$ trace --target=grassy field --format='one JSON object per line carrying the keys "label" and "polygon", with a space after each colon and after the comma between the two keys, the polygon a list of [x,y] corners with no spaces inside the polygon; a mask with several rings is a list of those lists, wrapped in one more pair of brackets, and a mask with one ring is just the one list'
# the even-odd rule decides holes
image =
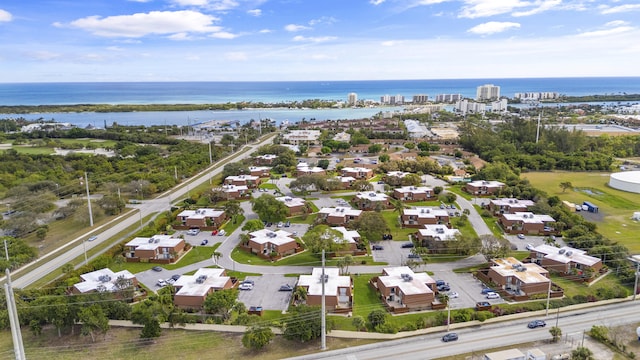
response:
{"label": "grassy field", "polygon": [[[544,190],[550,196],[557,196],[562,200],[566,200],[574,203],[581,204],[585,201],[589,201],[599,207],[599,213],[595,214],[583,212],[581,214],[597,225],[597,231],[613,241],[625,245],[631,253],[640,253],[640,244],[637,240],[637,235],[640,231],[640,223],[631,219],[633,212],[640,210],[640,194],[625,192],[608,187],[609,173],[573,172],[532,172],[522,174],[522,177],[528,179],[534,187]],[[559,185],[563,182],[569,182],[573,185],[573,189],[562,190]]]}
{"label": "grassy field", "polygon": [[[92,344],[90,336],[70,335],[66,334],[60,339],[53,328],[46,328],[41,336],[35,336],[25,327],[22,332],[24,340],[25,354],[28,359],[69,360],[81,359],[86,360],[98,359],[102,360],[123,359],[149,360],[178,358],[182,360],[201,359],[258,359],[270,360],[303,355],[318,352],[320,345],[320,339],[303,344],[286,340],[279,336],[262,351],[253,351],[245,349],[241,342],[242,334],[225,333],[202,331],[189,331],[178,329],[163,329],[161,337],[147,341],[139,338],[140,329],[130,328],[112,328],[105,334],[96,336],[96,342]],[[328,337],[327,342],[328,350],[368,344],[374,341],[364,340],[336,339]],[[0,335],[0,352],[10,358],[9,354],[13,354],[12,337],[8,331],[3,331],[4,335]],[[80,328],[75,329],[76,334],[80,334]]]}

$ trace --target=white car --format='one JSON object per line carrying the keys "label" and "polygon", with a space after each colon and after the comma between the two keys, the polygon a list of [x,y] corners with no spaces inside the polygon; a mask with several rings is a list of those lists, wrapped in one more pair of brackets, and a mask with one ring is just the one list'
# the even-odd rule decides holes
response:
{"label": "white car", "polygon": [[241,283],[238,288],[240,290],[251,290],[253,289],[253,285],[251,283],[243,282],[245,283]]}
{"label": "white car", "polygon": [[198,229],[191,229],[187,231],[187,235],[191,235],[194,236],[199,234],[200,230]]}
{"label": "white car", "polygon": [[223,229],[218,232],[218,236],[224,236],[226,233],[227,232]]}
{"label": "white car", "polygon": [[531,250],[534,249],[534,246],[531,244],[527,244],[526,247],[527,250]]}
{"label": "white car", "polygon": [[162,279],[161,279],[157,281],[156,286],[160,287],[164,287],[164,286],[168,285],[166,281]]}
{"label": "white car", "polygon": [[489,299],[499,299],[500,297],[501,296],[497,293],[493,292],[490,292],[486,294],[486,298]]}
{"label": "white car", "polygon": [[455,292],[450,292],[448,295],[449,298],[458,298],[459,296],[459,294],[458,293],[454,291]]}

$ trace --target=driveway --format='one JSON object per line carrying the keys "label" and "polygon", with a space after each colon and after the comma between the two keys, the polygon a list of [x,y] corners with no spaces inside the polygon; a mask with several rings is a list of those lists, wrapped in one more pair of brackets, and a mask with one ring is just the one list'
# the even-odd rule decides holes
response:
{"label": "driveway", "polygon": [[295,288],[297,277],[287,277],[277,274],[263,276],[247,276],[246,279],[255,281],[253,290],[240,290],[238,299],[248,308],[254,306],[259,306],[266,310],[276,310],[285,311],[288,307],[292,295],[292,291],[279,291],[280,286],[288,284]]}

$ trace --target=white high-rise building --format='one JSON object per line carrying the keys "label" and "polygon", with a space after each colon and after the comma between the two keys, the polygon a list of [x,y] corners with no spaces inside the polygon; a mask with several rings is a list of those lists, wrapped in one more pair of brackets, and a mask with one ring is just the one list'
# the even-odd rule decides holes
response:
{"label": "white high-rise building", "polygon": [[441,102],[448,103],[453,103],[458,101],[462,99],[462,98],[461,94],[440,94],[436,96],[436,102],[443,103]]}
{"label": "white high-rise building", "polygon": [[357,93],[352,93],[354,92],[350,93],[349,93],[347,98],[347,102],[349,106],[354,106],[356,105],[358,100],[358,96]]}
{"label": "white high-rise building", "polygon": [[464,114],[471,113],[485,113],[486,109],[486,105],[483,103],[479,103],[467,100],[466,98],[462,100],[458,101],[454,107],[454,109],[460,113]]}
{"label": "white high-rise building", "polygon": [[477,91],[476,100],[480,101],[489,100],[496,100],[500,98],[500,87],[492,84],[485,84],[487,85],[478,86]]}

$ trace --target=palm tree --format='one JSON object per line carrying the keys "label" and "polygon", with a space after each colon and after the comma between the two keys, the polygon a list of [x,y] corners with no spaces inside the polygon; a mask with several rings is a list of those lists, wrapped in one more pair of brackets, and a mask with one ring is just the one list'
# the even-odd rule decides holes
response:
{"label": "palm tree", "polygon": [[218,260],[222,257],[222,254],[220,252],[216,251],[212,254],[212,258],[213,257],[215,263],[217,264]]}
{"label": "palm tree", "polygon": [[234,200],[229,200],[224,206],[224,210],[226,214],[232,218],[234,225],[236,221],[236,216],[244,213],[244,211],[241,206],[239,202]]}

